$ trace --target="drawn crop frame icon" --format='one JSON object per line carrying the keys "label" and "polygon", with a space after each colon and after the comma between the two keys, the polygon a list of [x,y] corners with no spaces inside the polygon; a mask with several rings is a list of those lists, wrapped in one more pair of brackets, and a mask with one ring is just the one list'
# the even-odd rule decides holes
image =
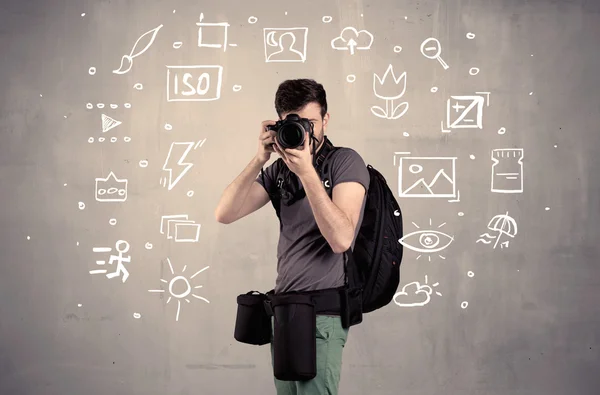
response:
{"label": "drawn crop frame icon", "polygon": [[[219,65],[167,65],[167,102],[207,101],[214,101],[220,99],[222,87],[223,66]],[[173,96],[171,93],[171,70],[187,70],[185,69],[192,70],[203,69],[208,70],[197,76],[198,80],[195,86],[190,86],[189,83],[186,79],[187,75],[192,76],[192,73],[185,73],[182,79],[182,83],[188,87],[193,89],[193,92],[183,92],[179,95],[188,96],[193,96],[198,95],[198,88],[204,81],[208,87],[202,90],[206,91],[202,95],[209,91],[212,86],[211,75],[209,72],[216,69],[216,78],[217,80],[215,90],[213,95],[206,97],[202,97],[190,98],[192,97],[177,98],[179,87],[178,88],[179,81],[177,73],[174,78],[175,90]]]}
{"label": "drawn crop frame icon", "polygon": [[[297,63],[302,63],[306,62],[307,56],[308,27],[293,27],[289,28],[263,28],[263,33],[265,56],[265,63],[283,62],[290,63],[294,62]],[[282,48],[281,51],[269,54],[268,47],[277,47],[281,48],[279,41],[282,37],[289,34],[291,34],[293,41],[290,48]],[[301,59],[271,59],[272,56],[280,53],[284,53],[286,52],[292,52],[298,54]],[[297,31],[301,31],[303,41],[301,50],[294,49],[293,47],[299,37],[295,34]],[[275,40],[274,36],[279,32],[280,32],[277,43],[275,44]],[[274,44],[270,44],[272,41]]]}
{"label": "drawn crop frame icon", "polygon": [[[231,25],[227,22],[216,22],[212,23],[202,22],[204,18],[204,13],[200,13],[199,21],[195,23],[198,27],[198,47],[219,48],[223,48],[223,51],[226,51],[228,45],[231,46],[238,46],[235,44],[228,44],[228,29]],[[203,27],[220,27],[224,28],[224,35],[223,44],[207,44],[203,43]]]}

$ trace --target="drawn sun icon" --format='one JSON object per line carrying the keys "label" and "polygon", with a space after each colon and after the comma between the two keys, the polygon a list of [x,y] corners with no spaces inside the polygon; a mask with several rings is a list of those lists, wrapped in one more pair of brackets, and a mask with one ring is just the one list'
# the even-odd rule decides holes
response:
{"label": "drawn sun icon", "polygon": [[[398,240],[402,245],[414,251],[427,254],[429,261],[431,261],[431,254],[441,251],[450,245],[454,239],[453,237],[437,230],[420,230],[408,234]],[[418,234],[418,241],[419,245],[414,246],[407,242],[406,239],[417,237]],[[421,229],[416,223],[412,222],[412,223],[417,229]],[[437,227],[438,229],[444,226],[447,223],[443,223]],[[432,219],[429,220],[429,225],[432,226]],[[438,254],[441,259],[445,259],[445,257]],[[418,259],[423,255],[421,254],[416,257]],[[445,237],[449,241],[442,241]]]}
{"label": "drawn sun icon", "polygon": [[[181,303],[182,299],[189,303],[190,301],[188,295],[206,302],[207,303],[211,303],[207,299],[193,293],[191,282],[189,281],[205,270],[209,268],[209,266],[207,266],[193,274],[189,279],[182,274],[186,271],[187,265],[184,266],[180,275],[175,276],[175,272],[169,258],[167,258],[170,270],[174,277],[169,281],[161,278],[160,281],[168,284],[168,290],[170,294],[167,300],[167,305],[173,298],[177,299],[177,306],[176,321],[178,321],[181,308]],[[156,293],[164,293],[165,289],[160,289],[156,290],[149,290],[149,292]],[[193,289],[197,289],[202,288],[202,285],[193,286]]]}

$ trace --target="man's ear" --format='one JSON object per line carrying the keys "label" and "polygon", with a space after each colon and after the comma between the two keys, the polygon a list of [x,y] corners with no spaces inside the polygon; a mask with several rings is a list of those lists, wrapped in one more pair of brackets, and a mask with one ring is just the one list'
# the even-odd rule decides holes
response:
{"label": "man's ear", "polygon": [[328,125],[329,117],[330,119],[330,114],[328,113],[326,113],[322,120],[324,133],[326,130]]}

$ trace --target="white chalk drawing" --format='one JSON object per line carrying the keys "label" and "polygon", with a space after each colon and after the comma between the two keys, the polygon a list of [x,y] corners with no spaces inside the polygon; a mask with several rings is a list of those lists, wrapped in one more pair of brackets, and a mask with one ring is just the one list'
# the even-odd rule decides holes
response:
{"label": "white chalk drawing", "polygon": [[[199,18],[199,22],[195,23],[198,27],[198,47],[218,48],[222,48],[225,52],[228,46],[237,46],[234,44],[228,44],[228,29],[230,25],[228,22],[224,22],[210,23],[202,22],[205,14],[201,13]],[[223,33],[223,42],[215,44],[216,43],[208,44],[203,41],[203,31],[208,28],[208,29],[213,28],[222,29]]]}
{"label": "white chalk drawing", "polygon": [[346,81],[350,83],[351,83],[355,82],[356,78],[357,77],[353,74],[349,74],[346,78]]}
{"label": "white chalk drawing", "polygon": [[[440,252],[449,246],[455,238],[445,233],[430,228],[425,230],[420,230],[404,235],[402,238],[398,240],[400,244],[414,251],[427,254],[428,260],[431,261],[431,254]],[[414,246],[406,240],[412,238],[418,238],[418,244]],[[417,229],[421,229],[416,223],[412,222],[412,223]],[[437,227],[438,229],[442,227],[447,223],[443,223]],[[432,227],[432,219],[429,219],[429,226]],[[445,257],[438,254],[441,259],[445,259]],[[417,259],[420,259],[422,255],[418,255]]]}
{"label": "white chalk drawing", "polygon": [[[92,110],[90,109],[94,109],[94,104],[89,102],[86,104],[86,108]],[[105,104],[103,103],[97,103],[96,106],[96,108],[101,109],[105,108]],[[120,106],[117,104],[116,104],[112,103],[114,104],[110,104],[110,108],[112,109],[116,109]],[[131,109],[131,104],[129,103],[124,103],[124,107],[129,109],[130,107]]]}
{"label": "white chalk drawing", "polygon": [[[393,70],[393,66],[390,64],[383,75],[383,78],[374,73],[373,82],[373,91],[376,97],[385,100],[385,109],[378,106],[371,106],[371,112],[377,117],[385,119],[397,119],[403,116],[409,108],[409,102],[402,102],[397,105],[394,104],[394,100],[401,98],[404,94],[406,90],[406,70],[397,78]],[[390,74],[392,78],[390,79]],[[388,81],[393,80],[393,82]]]}
{"label": "white chalk drawing", "polygon": [[85,209],[85,203],[80,201],[78,203],[78,208],[81,210]]}
{"label": "white chalk drawing", "polygon": [[[122,140],[125,142],[130,142],[131,140],[132,139],[128,136],[124,136]],[[112,143],[114,143],[118,141],[118,138],[116,137],[111,137],[109,141]],[[88,138],[88,143],[93,143],[96,141],[93,136]],[[107,140],[103,137],[99,137],[97,141],[97,142],[102,143]]]}
{"label": "white chalk drawing", "polygon": [[149,242],[147,242],[145,243],[145,247],[147,250],[151,250],[153,248],[153,244]]}
{"label": "white chalk drawing", "polygon": [[167,215],[161,217],[160,230],[160,234],[166,234],[167,239],[172,239],[176,242],[198,242],[200,235],[201,225],[189,220],[187,214],[183,214],[179,215]]}
{"label": "white chalk drawing", "polygon": [[480,70],[480,69],[476,67],[473,67],[469,69],[469,74],[473,76],[478,74]]}
{"label": "white chalk drawing", "polygon": [[435,86],[431,88],[430,91],[432,93],[436,93],[438,91],[438,87],[435,87]]}
{"label": "white chalk drawing", "polygon": [[176,42],[174,42],[173,45],[172,45],[174,49],[178,49],[182,47],[183,43],[184,42],[178,41]]}
{"label": "white chalk drawing", "polygon": [[90,67],[88,71],[88,72],[90,75],[94,75],[96,72],[97,71],[95,67]]}
{"label": "white chalk drawing", "polygon": [[135,319],[139,319],[141,318],[141,314],[136,312],[134,314],[133,312],[133,316]]}
{"label": "white chalk drawing", "polygon": [[167,66],[167,102],[188,101],[210,101],[219,100],[221,93],[223,67],[219,65],[195,65],[191,66]]}
{"label": "white chalk drawing", "polygon": [[98,202],[124,202],[127,198],[128,179],[118,179],[112,170],[106,178],[95,178],[95,197]]}
{"label": "white chalk drawing", "polygon": [[444,128],[444,121],[441,122],[441,128],[443,133],[450,133],[452,129],[483,129],[483,106],[489,106],[489,96],[490,92],[476,92],[477,95],[459,96],[452,96],[447,100],[446,117],[446,128]]}
{"label": "white chalk drawing", "polygon": [[505,127],[501,127],[498,131],[497,133],[501,135],[505,134],[506,133],[506,129]]}
{"label": "white chalk drawing", "polygon": [[330,23],[332,20],[332,16],[323,16],[322,18],[322,22],[325,23]]}
{"label": "white chalk drawing", "polygon": [[470,32],[466,34],[466,37],[469,39],[473,39],[475,38],[475,34],[474,34]]}
{"label": "white chalk drawing", "polygon": [[191,150],[202,146],[207,139],[203,139],[196,143],[192,142],[174,142],[172,143],[168,154],[162,169],[168,173],[166,177],[161,177],[160,181],[162,185],[170,190],[175,186],[193,165],[193,163],[185,162],[187,156]]}
{"label": "white chalk drawing", "polygon": [[[160,281],[164,283],[168,284],[168,291],[170,295],[167,300],[167,305],[173,298],[177,299],[177,309],[175,321],[179,320],[182,299],[189,303],[190,303],[190,299],[187,297],[191,296],[207,303],[211,303],[205,298],[195,294],[193,289],[197,289],[202,288],[202,285],[194,286],[192,290],[191,280],[199,274],[209,268],[209,266],[204,267],[188,278],[184,275],[187,265],[183,267],[183,269],[179,275],[175,275],[175,272],[169,258],[166,258],[173,278],[169,281],[161,278]],[[148,291],[152,293],[165,293],[165,289],[153,289]],[[176,293],[174,290],[175,285],[180,289],[183,287],[183,292]]]}
{"label": "white chalk drawing", "polygon": [[[428,276],[425,274],[425,283],[422,285],[417,281],[409,283],[403,286],[401,291],[400,291],[395,294],[393,299],[395,304],[401,307],[418,307],[426,305],[430,302],[432,293],[434,293],[434,288],[440,285],[438,281],[430,286],[428,284]],[[442,296],[441,292],[435,291],[435,295]]]}
{"label": "white chalk drawing", "polygon": [[[456,187],[456,157],[419,157],[403,156],[411,153],[404,153],[396,152],[401,155],[398,168],[399,184],[399,197],[449,198],[451,202],[459,201],[459,193]],[[396,164],[394,155],[394,166]]]}
{"label": "white chalk drawing", "polygon": [[493,149],[491,152],[491,158],[493,162],[491,176],[491,192],[500,193],[523,193],[523,164],[524,150],[521,148],[508,148],[506,149]]}
{"label": "white chalk drawing", "polygon": [[[506,211],[506,214],[497,215],[492,218],[488,224],[487,228],[492,232],[496,232],[495,236],[488,233],[482,233],[476,243],[491,244],[491,241],[495,239],[495,242],[493,248],[495,249],[503,234],[513,239],[516,236],[518,231],[517,224],[514,218],[510,217]],[[501,248],[508,247],[509,245],[509,239],[501,243]]]}
{"label": "white chalk drawing", "polygon": [[133,88],[137,90],[143,90],[143,84],[141,83],[137,83],[135,84],[134,84]]}
{"label": "white chalk drawing", "polygon": [[172,130],[172,128],[173,128],[171,124],[167,123],[164,125],[164,129],[168,131]]}
{"label": "white chalk drawing", "polygon": [[157,27],[141,35],[134,44],[132,49],[129,55],[124,55],[121,60],[121,64],[119,68],[113,71],[113,73],[118,74],[124,74],[130,71],[133,65],[133,59],[139,56],[145,52],[153,43],[159,30],[164,26],[162,24]]}
{"label": "white chalk drawing", "polygon": [[194,195],[194,191],[192,190],[188,191],[186,194],[188,197],[192,197]]}
{"label": "white chalk drawing", "polygon": [[101,115],[102,128],[102,132],[105,133],[110,130],[122,124],[122,122],[115,119],[104,114]]}
{"label": "white chalk drawing", "polygon": [[293,28],[264,28],[264,45],[266,62],[306,62],[307,41],[308,27],[295,27]]}
{"label": "white chalk drawing", "polygon": [[250,16],[248,19],[248,23],[253,24],[255,24],[258,20],[258,18],[254,16]]}
{"label": "white chalk drawing", "polygon": [[[122,275],[122,281],[124,284],[129,276],[129,273],[123,264],[124,262],[129,263],[131,262],[131,256],[125,257],[123,254],[129,251],[130,246],[128,242],[124,240],[117,240],[115,248],[119,255],[111,255],[107,264],[112,265],[116,262],[116,270],[109,274],[107,269],[98,269],[89,271],[90,274],[106,274],[106,277],[110,279]],[[101,253],[112,252],[112,247],[94,247],[93,252]],[[97,260],[96,264],[103,267],[107,262],[104,260]]]}
{"label": "white chalk drawing", "polygon": [[140,160],[139,162],[139,166],[143,168],[146,168],[148,166],[149,162],[146,160]]}
{"label": "white chalk drawing", "polygon": [[396,53],[400,53],[402,51],[402,47],[400,46],[395,46],[394,45],[393,50]]}
{"label": "white chalk drawing", "polygon": [[439,41],[435,38],[428,38],[422,42],[420,49],[423,56],[429,59],[436,59],[443,67],[446,71],[449,67],[448,65],[441,57],[441,45]]}
{"label": "white chalk drawing", "polygon": [[331,41],[331,48],[338,50],[345,50],[349,51],[352,56],[356,50],[365,50],[370,49],[374,39],[373,35],[366,30],[357,31],[354,27],[345,27],[341,32],[339,36],[335,38]]}
{"label": "white chalk drawing", "polygon": [[235,92],[239,92],[242,88],[242,86],[240,85],[233,85],[232,90]]}

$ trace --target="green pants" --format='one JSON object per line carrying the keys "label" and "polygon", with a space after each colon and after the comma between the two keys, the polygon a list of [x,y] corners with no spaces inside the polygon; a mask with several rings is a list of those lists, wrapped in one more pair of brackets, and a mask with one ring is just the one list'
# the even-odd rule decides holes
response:
{"label": "green pants", "polygon": [[[337,395],[341,373],[342,357],[342,352],[346,342],[348,334],[348,329],[342,328],[340,316],[333,316],[317,315],[316,320],[316,352],[317,374],[315,378],[307,381],[282,381],[274,378],[277,395]],[[271,359],[273,364],[273,345],[271,342]]]}

